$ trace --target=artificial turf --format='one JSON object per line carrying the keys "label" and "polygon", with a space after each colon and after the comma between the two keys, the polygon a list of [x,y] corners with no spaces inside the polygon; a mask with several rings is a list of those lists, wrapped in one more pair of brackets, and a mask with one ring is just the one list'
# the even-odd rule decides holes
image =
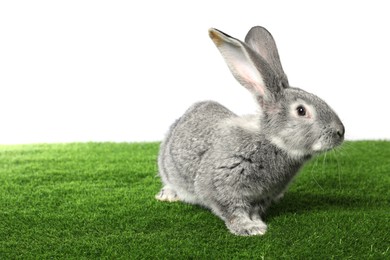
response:
{"label": "artificial turf", "polygon": [[302,169],[281,201],[271,207],[265,220],[268,225],[268,231],[264,236],[240,237],[230,234],[222,221],[207,210],[196,206],[179,203],[164,203],[153,199],[161,186],[157,173],[156,161],[159,143],[94,143],[26,145],[0,146],[0,259],[44,259],[51,258],[84,259],[108,258],[113,259],[189,259],[222,259],[227,258],[286,259],[390,259],[390,142],[382,141],[346,142],[341,150],[316,157]]}

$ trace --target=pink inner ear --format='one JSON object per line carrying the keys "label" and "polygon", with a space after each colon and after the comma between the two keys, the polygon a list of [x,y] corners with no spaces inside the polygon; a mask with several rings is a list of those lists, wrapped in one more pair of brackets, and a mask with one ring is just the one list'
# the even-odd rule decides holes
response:
{"label": "pink inner ear", "polygon": [[257,83],[253,83],[255,84],[254,87],[255,88],[257,93],[261,96],[263,97],[265,96],[264,87],[261,85]]}
{"label": "pink inner ear", "polygon": [[254,67],[252,64],[242,63],[238,63],[240,64],[236,64],[235,69],[237,74],[236,76],[240,83],[250,90],[252,92],[258,95],[263,96],[265,95],[264,88],[264,83],[262,78],[258,71]]}
{"label": "pink inner ear", "polygon": [[236,79],[245,87],[251,91],[253,95],[260,96],[265,96],[266,92],[265,87],[262,76],[251,59],[249,55],[242,44],[238,41],[233,39],[228,40],[218,44],[217,46],[225,60],[229,68]]}

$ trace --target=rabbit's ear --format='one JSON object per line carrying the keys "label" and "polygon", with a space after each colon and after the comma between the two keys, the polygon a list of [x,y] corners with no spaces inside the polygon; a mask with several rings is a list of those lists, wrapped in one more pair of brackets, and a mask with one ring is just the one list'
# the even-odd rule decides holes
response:
{"label": "rabbit's ear", "polygon": [[249,31],[245,39],[245,43],[249,46],[261,56],[270,66],[277,76],[281,83],[284,88],[286,88],[289,86],[287,77],[283,70],[280,60],[276,44],[270,32],[264,28],[260,26],[255,26]]}
{"label": "rabbit's ear", "polygon": [[271,99],[275,94],[280,92],[281,87],[277,82],[275,85],[275,74],[265,60],[257,53],[250,48],[244,43],[218,30],[212,28],[209,31],[209,35],[223,56],[229,68],[236,79],[256,96],[261,97],[264,99]]}

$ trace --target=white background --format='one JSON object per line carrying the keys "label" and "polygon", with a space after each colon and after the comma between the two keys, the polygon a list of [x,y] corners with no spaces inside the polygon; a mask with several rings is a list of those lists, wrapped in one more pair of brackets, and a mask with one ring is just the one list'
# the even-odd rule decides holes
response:
{"label": "white background", "polygon": [[240,114],[252,113],[257,109],[249,93],[235,81],[207,33],[208,28],[214,27],[242,40],[253,25],[264,25],[276,39],[283,66],[291,85],[300,87],[321,97],[336,110],[346,127],[347,139],[390,139],[389,113],[390,9],[387,1],[259,1],[99,1],[78,1],[1,1],[0,6],[0,144],[19,143],[93,141],[153,141],[162,139],[170,124],[194,102],[207,99],[216,100]]}

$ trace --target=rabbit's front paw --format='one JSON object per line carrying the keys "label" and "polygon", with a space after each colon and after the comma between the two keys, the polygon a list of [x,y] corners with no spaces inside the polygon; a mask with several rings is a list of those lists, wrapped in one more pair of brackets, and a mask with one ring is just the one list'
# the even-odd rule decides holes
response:
{"label": "rabbit's front paw", "polygon": [[176,193],[173,189],[166,187],[165,187],[160,190],[160,192],[154,197],[158,200],[163,201],[173,202],[178,201],[180,200]]}
{"label": "rabbit's front paw", "polygon": [[284,192],[281,193],[277,195],[277,196],[273,198],[273,202],[274,202],[278,203],[284,196]]}
{"label": "rabbit's front paw", "polygon": [[241,236],[263,235],[264,235],[267,229],[266,225],[263,221],[259,220],[241,219],[234,219],[230,221],[226,223],[226,224],[228,228],[233,234]]}

